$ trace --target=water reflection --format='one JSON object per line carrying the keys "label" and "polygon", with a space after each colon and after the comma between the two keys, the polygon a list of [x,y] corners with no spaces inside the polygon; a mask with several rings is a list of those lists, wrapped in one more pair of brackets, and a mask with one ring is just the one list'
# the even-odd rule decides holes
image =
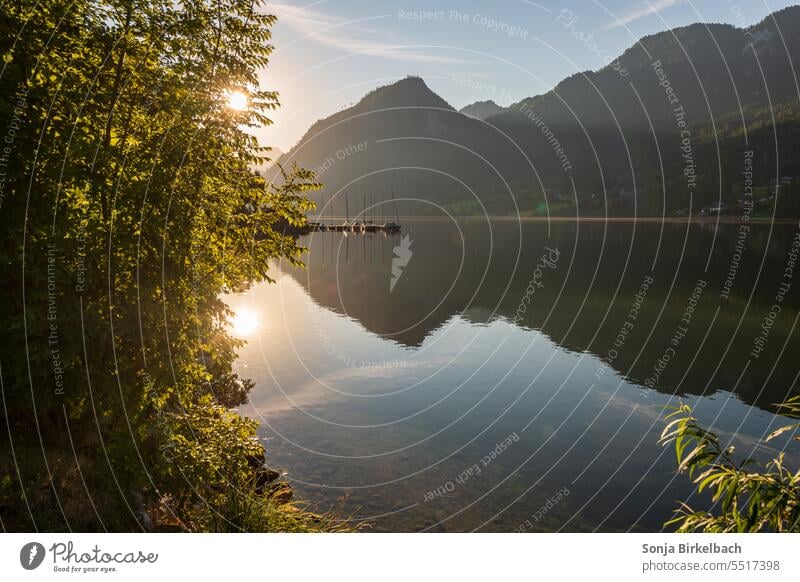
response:
{"label": "water reflection", "polygon": [[[675,478],[673,453],[657,446],[665,406],[680,396],[697,408],[698,417],[744,454],[768,455],[776,451],[754,447],[760,438],[782,423],[768,411],[790,391],[797,373],[797,292],[787,293],[758,358],[751,355],[781,284],[795,226],[753,228],[742,253],[736,249],[737,227],[675,224],[524,223],[466,221],[461,223],[421,222],[403,226],[413,251],[397,274],[399,237],[314,234],[303,242],[311,249],[306,270],[283,267],[277,285],[259,285],[230,302],[237,314],[253,309],[255,318],[271,325],[254,330],[242,352],[238,370],[258,383],[244,412],[259,419],[271,461],[286,467],[304,495],[321,506],[352,512],[386,530],[514,530],[537,514],[532,530],[658,530],[679,500],[691,494],[684,477]],[[539,512],[560,491],[557,506]],[[793,451],[788,437],[774,446]],[[741,254],[731,280],[732,257]]]}
{"label": "water reflection", "polygon": [[231,331],[236,337],[245,338],[252,336],[261,326],[261,316],[257,310],[245,306],[235,310],[233,315],[229,321]]}
{"label": "water reflection", "polygon": [[[645,384],[680,327],[699,280],[705,287],[682,344],[652,387],[662,391],[700,394],[717,389],[734,389],[746,401],[767,405],[782,400],[798,369],[789,361],[772,370],[778,357],[798,349],[797,334],[791,333],[798,310],[798,293],[786,294],[764,350],[757,358],[750,356],[764,320],[769,315],[781,282],[796,228],[790,225],[754,227],[743,252],[736,250],[738,225],[637,224],[633,223],[489,223],[476,221],[452,225],[444,222],[411,224],[407,229],[415,252],[402,272],[402,284],[389,291],[394,244],[359,236],[351,240],[360,253],[339,252],[345,243],[333,233],[317,233],[306,242],[312,247],[307,270],[287,270],[320,306],[351,317],[376,335],[415,348],[456,315],[478,325],[502,318],[525,328],[541,330],[560,347],[578,352],[590,351],[632,381]],[[559,250],[560,263],[537,279],[536,268],[547,248]],[[725,292],[734,260],[739,254],[731,287]],[[625,331],[625,342],[619,343],[620,329]],[[636,300],[646,285],[644,301]],[[635,308],[636,321],[628,316]]]}

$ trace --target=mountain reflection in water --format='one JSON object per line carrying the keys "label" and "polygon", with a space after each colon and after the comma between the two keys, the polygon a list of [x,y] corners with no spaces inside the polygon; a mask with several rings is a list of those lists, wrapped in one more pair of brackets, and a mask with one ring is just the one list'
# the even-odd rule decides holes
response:
{"label": "mountain reflection in water", "polygon": [[[314,233],[305,239],[307,269],[282,267],[277,285],[260,284],[229,301],[232,307],[268,324],[257,326],[240,352],[239,371],[257,382],[244,413],[260,419],[271,462],[286,467],[297,487],[320,507],[355,513],[381,530],[535,530],[659,530],[676,504],[691,494],[686,478],[674,476],[674,454],[657,445],[665,407],[681,398],[696,407],[696,415],[747,454],[758,439],[783,422],[769,411],[789,393],[800,368],[797,339],[798,292],[791,288],[778,299],[797,226],[752,226],[742,246],[739,225],[573,222],[469,221],[405,222],[401,235]],[[397,270],[403,235],[408,253]],[[774,453],[760,446],[755,455]],[[769,318],[778,302],[780,315]]]}

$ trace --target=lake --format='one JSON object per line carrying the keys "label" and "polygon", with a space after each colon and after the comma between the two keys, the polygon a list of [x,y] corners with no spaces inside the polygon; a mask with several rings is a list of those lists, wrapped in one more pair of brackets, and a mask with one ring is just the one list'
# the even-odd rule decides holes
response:
{"label": "lake", "polygon": [[298,494],[316,507],[369,522],[373,531],[660,531],[680,499],[699,509],[709,506],[709,498],[694,496],[686,475],[676,475],[674,449],[657,444],[668,406],[684,401],[695,408],[695,415],[741,455],[768,459],[782,449],[797,467],[799,449],[787,433],[764,446],[757,442],[784,422],[772,406],[794,393],[800,365],[797,329],[800,282],[790,279],[798,242],[798,225],[685,223],[572,221],[404,220],[401,235],[317,233],[304,237],[306,270],[278,264],[274,284],[263,283],[227,300],[235,312],[233,332],[246,340],[235,370],[257,383],[241,412],[260,421],[270,466],[285,468]]}

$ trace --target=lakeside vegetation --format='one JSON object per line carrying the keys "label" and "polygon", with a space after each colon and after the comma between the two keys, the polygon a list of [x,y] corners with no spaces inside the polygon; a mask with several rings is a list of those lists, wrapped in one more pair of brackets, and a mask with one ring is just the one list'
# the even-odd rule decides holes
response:
{"label": "lakeside vegetation", "polygon": [[[661,436],[661,443],[674,446],[679,472],[688,474],[700,495],[707,490],[712,492],[713,506],[708,510],[696,510],[682,502],[672,518],[664,524],[668,527],[676,526],[678,532],[744,533],[753,532],[800,532],[800,469],[788,467],[783,451],[765,464],[749,456],[743,459],[736,458],[733,445],[723,446],[718,436],[699,425],[688,405],[682,404],[668,416],[670,420]],[[800,397],[793,397],[778,406],[778,410],[790,418],[800,419]],[[795,440],[800,440],[796,433],[800,423],[789,423],[770,433],[760,445],[791,431]]]}
{"label": "lakeside vegetation", "polygon": [[278,94],[259,88],[258,70],[268,63],[273,16],[264,12],[263,2],[247,0],[55,0],[43,3],[25,0],[0,7],[0,39],[3,59],[0,90],[7,97],[0,105],[2,143],[2,253],[4,309],[0,313],[3,439],[0,493],[2,528],[7,531],[237,531],[336,531],[350,527],[328,515],[316,515],[291,501],[292,492],[279,473],[264,467],[264,448],[257,437],[256,423],[236,413],[253,384],[231,371],[239,341],[227,334],[230,312],[220,296],[244,289],[251,281],[269,278],[269,263],[278,257],[298,265],[303,250],[292,237],[276,232],[275,225],[301,225],[312,206],[305,194],[316,187],[311,173],[294,167],[278,185],[268,183],[251,169],[269,156],[248,130],[271,123],[266,113],[278,106]]}

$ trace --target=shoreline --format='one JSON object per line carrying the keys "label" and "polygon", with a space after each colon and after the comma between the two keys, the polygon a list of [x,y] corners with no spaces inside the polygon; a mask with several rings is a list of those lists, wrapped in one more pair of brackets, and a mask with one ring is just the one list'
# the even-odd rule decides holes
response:
{"label": "shoreline", "polygon": [[[728,224],[793,225],[800,224],[800,218],[786,218],[752,217],[745,221],[738,216],[717,216],[703,217],[699,216],[685,217],[638,217],[594,216],[580,217],[558,216],[505,216],[501,215],[493,216],[455,216],[451,218],[438,216],[402,216],[398,217],[400,221],[415,222],[468,222],[483,221],[506,222],[590,222],[645,223],[669,223],[682,224],[686,223],[709,224]],[[346,217],[308,217],[308,221],[326,221],[331,222],[344,221]]]}

